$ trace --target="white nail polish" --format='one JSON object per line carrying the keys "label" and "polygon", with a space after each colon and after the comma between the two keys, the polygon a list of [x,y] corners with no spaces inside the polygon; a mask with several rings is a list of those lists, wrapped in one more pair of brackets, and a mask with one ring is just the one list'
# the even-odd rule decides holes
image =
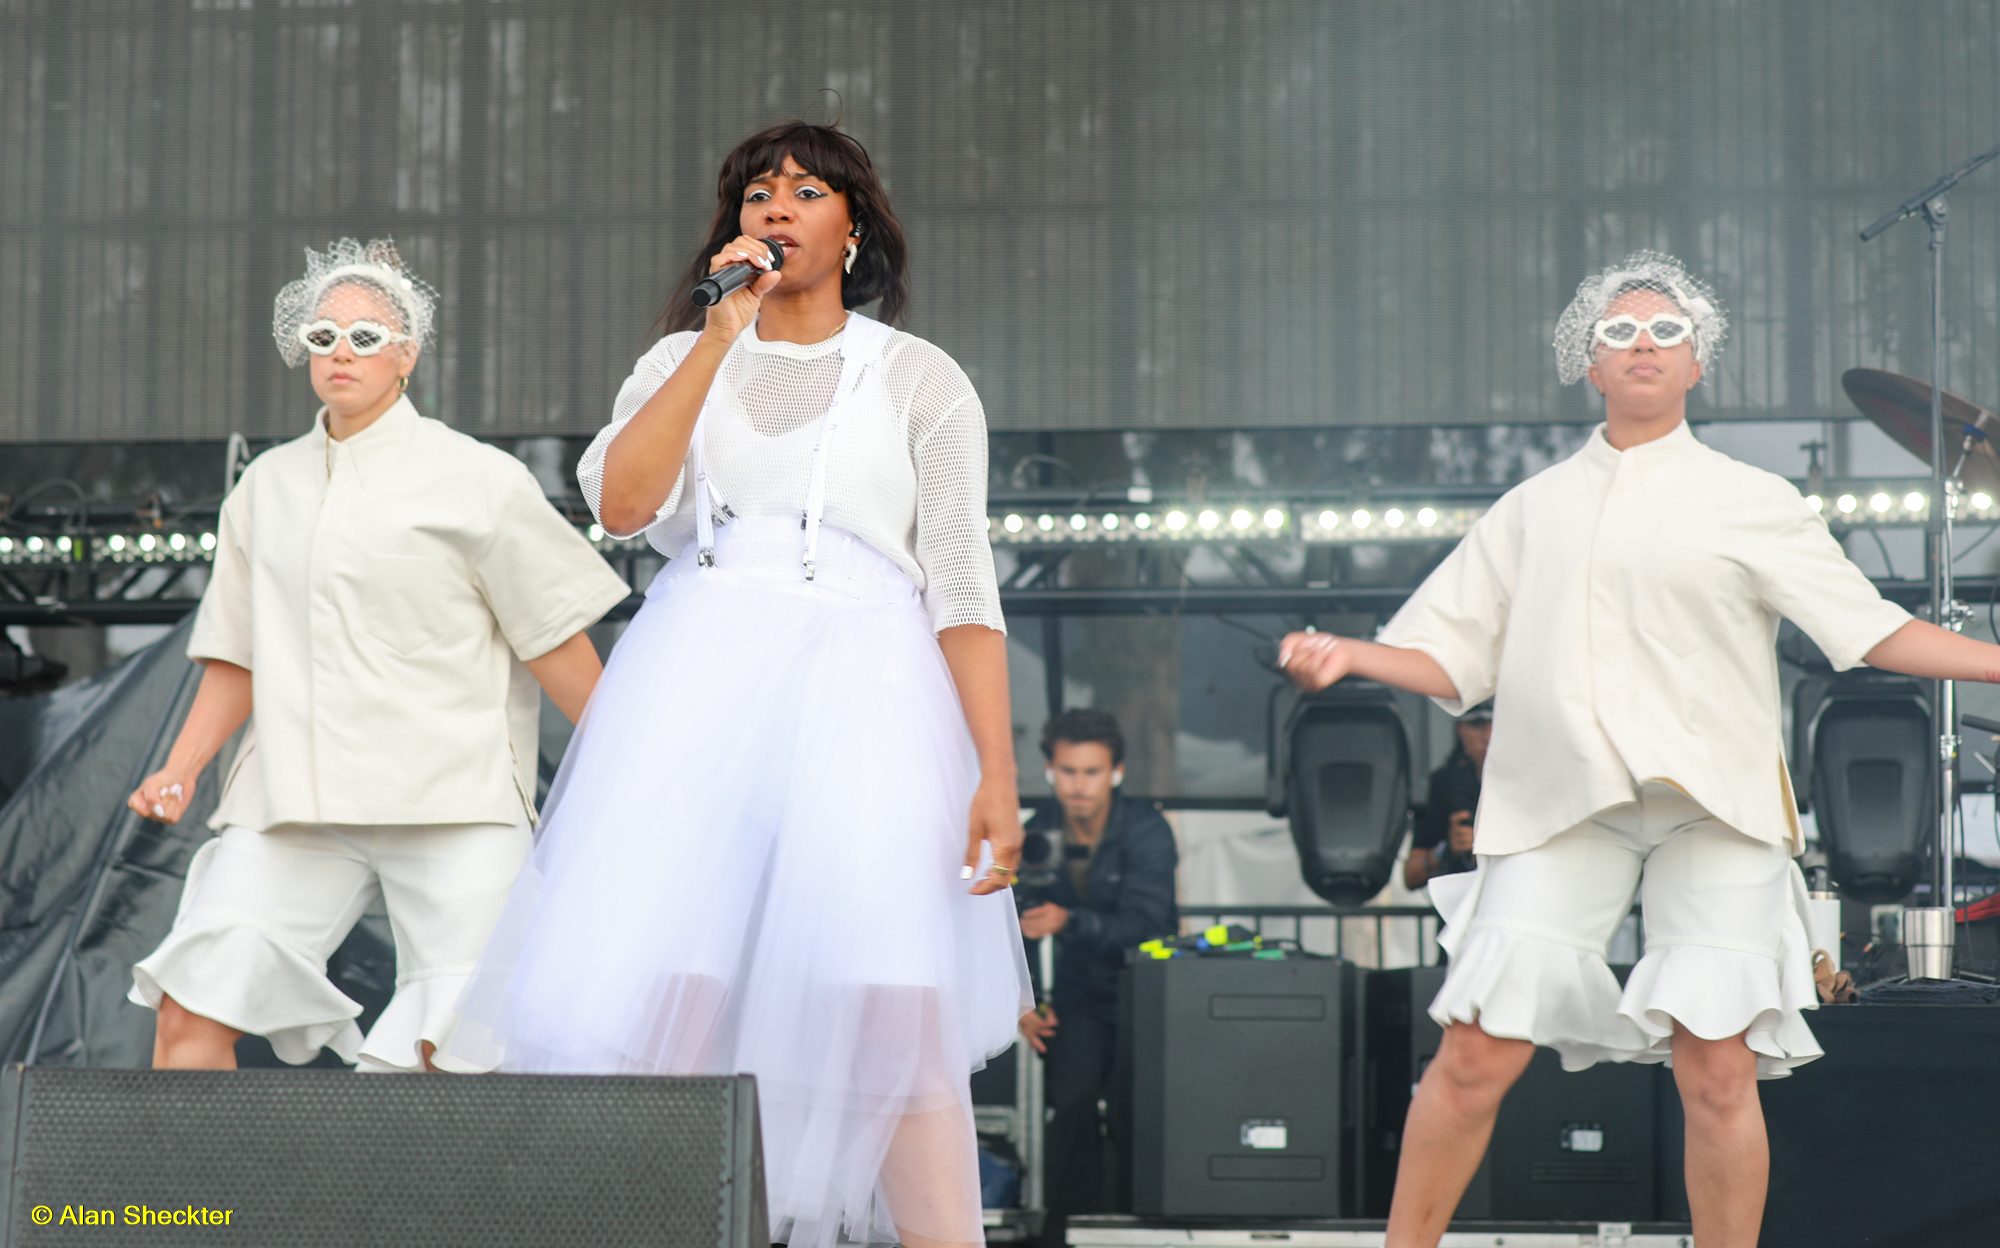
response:
{"label": "white nail polish", "polygon": [[963,866],[960,875],[961,880],[972,880],[974,873],[974,869],[970,866]]}
{"label": "white nail polish", "polygon": [[156,803],[152,806],[153,815],[157,818],[163,818],[165,813],[163,805]]}

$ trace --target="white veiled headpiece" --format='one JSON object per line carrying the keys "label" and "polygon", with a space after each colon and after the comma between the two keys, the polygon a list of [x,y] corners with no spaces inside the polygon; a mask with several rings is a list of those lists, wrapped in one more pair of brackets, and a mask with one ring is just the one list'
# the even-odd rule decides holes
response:
{"label": "white veiled headpiece", "polygon": [[1553,342],[1561,384],[1570,385],[1584,377],[1595,358],[1594,327],[1617,296],[1639,288],[1655,291],[1674,301],[1694,323],[1693,346],[1705,376],[1711,374],[1728,332],[1728,318],[1712,287],[1694,276],[1675,257],[1645,249],[1583,281],[1558,322]]}
{"label": "white veiled headpiece", "polygon": [[293,368],[306,361],[309,352],[297,335],[299,328],[313,320],[328,289],[347,281],[379,291],[401,310],[405,331],[420,347],[432,340],[437,291],[405,270],[393,240],[379,239],[363,244],[350,237],[333,242],[324,253],[306,248],[306,276],[283,287],[274,302],[273,337],[286,364]]}

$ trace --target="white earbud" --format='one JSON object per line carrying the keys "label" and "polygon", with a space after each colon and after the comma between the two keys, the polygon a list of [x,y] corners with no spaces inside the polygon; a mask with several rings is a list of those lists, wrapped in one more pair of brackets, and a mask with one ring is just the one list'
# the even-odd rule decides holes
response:
{"label": "white earbud", "polygon": [[1122,786],[1124,775],[1122,767],[1113,769],[1112,778],[1112,783],[1114,787]]}
{"label": "white earbud", "polygon": [[1055,774],[1053,769],[1045,769],[1044,775],[1048,784],[1053,787],[1055,780]]}

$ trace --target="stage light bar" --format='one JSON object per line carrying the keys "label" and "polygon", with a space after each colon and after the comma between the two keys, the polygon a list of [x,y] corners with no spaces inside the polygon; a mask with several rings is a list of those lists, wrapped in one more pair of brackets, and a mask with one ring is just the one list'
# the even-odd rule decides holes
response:
{"label": "stage light bar", "polygon": [[213,531],[139,532],[88,536],[0,535],[0,565],[54,565],[82,563],[86,561],[116,564],[153,563],[203,563],[211,561],[216,541]]}
{"label": "stage light bar", "polygon": [[1196,505],[1135,509],[1128,507],[1046,511],[1029,508],[1004,510],[987,516],[987,532],[994,545],[1095,544],[1109,542],[1173,542],[1295,540],[1292,511],[1276,505],[1243,503],[1231,505]]}
{"label": "stage light bar", "polygon": [[[988,539],[995,545],[1064,545],[1133,542],[1269,542],[1342,545],[1369,543],[1456,541],[1488,510],[1485,504],[1411,501],[1375,503],[1248,500],[1178,504],[1155,502],[1149,489],[1133,488],[1127,498],[1111,504],[1012,507],[994,510],[987,518]],[[11,534],[0,536],[0,566],[207,562],[218,541],[213,529],[143,530],[81,534]],[[1921,526],[1930,520],[1931,494],[1904,481],[1848,482],[1805,499],[1833,528]],[[1955,519],[1964,525],[2000,524],[2000,497],[1976,491],[1955,496]],[[612,537],[597,523],[578,526],[593,547],[608,555],[648,550],[646,536]]]}
{"label": "stage light bar", "polygon": [[1112,542],[1240,542],[1273,541],[1335,544],[1451,540],[1461,537],[1486,510],[1485,506],[1368,506],[1253,503],[1246,502],[1061,513],[1012,508],[988,516],[988,536],[995,546],[1089,544]]}

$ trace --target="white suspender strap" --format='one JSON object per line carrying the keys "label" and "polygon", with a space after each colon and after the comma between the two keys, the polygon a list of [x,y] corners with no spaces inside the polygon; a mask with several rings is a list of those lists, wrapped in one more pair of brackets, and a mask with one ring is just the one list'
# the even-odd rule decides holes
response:
{"label": "white suspender strap", "polygon": [[696,515],[698,566],[714,567],[714,527],[735,518],[735,514],[721,494],[718,484],[712,481],[707,472],[705,449],[705,422],[707,409],[705,404],[691,438],[689,464],[695,476],[694,504]]}
{"label": "white suspender strap", "polygon": [[697,562],[700,567],[712,567],[714,563],[714,528],[711,507],[711,493],[706,470],[703,435],[706,412],[705,405],[691,437],[691,463],[695,476],[694,504],[698,553]]}
{"label": "white suspender strap", "polygon": [[820,528],[825,505],[828,449],[846,404],[859,387],[867,370],[880,356],[893,333],[888,327],[858,313],[850,313],[842,345],[843,367],[834,397],[822,421],[811,467],[807,497],[801,523],[805,538],[802,562],[807,582],[815,579]]}

